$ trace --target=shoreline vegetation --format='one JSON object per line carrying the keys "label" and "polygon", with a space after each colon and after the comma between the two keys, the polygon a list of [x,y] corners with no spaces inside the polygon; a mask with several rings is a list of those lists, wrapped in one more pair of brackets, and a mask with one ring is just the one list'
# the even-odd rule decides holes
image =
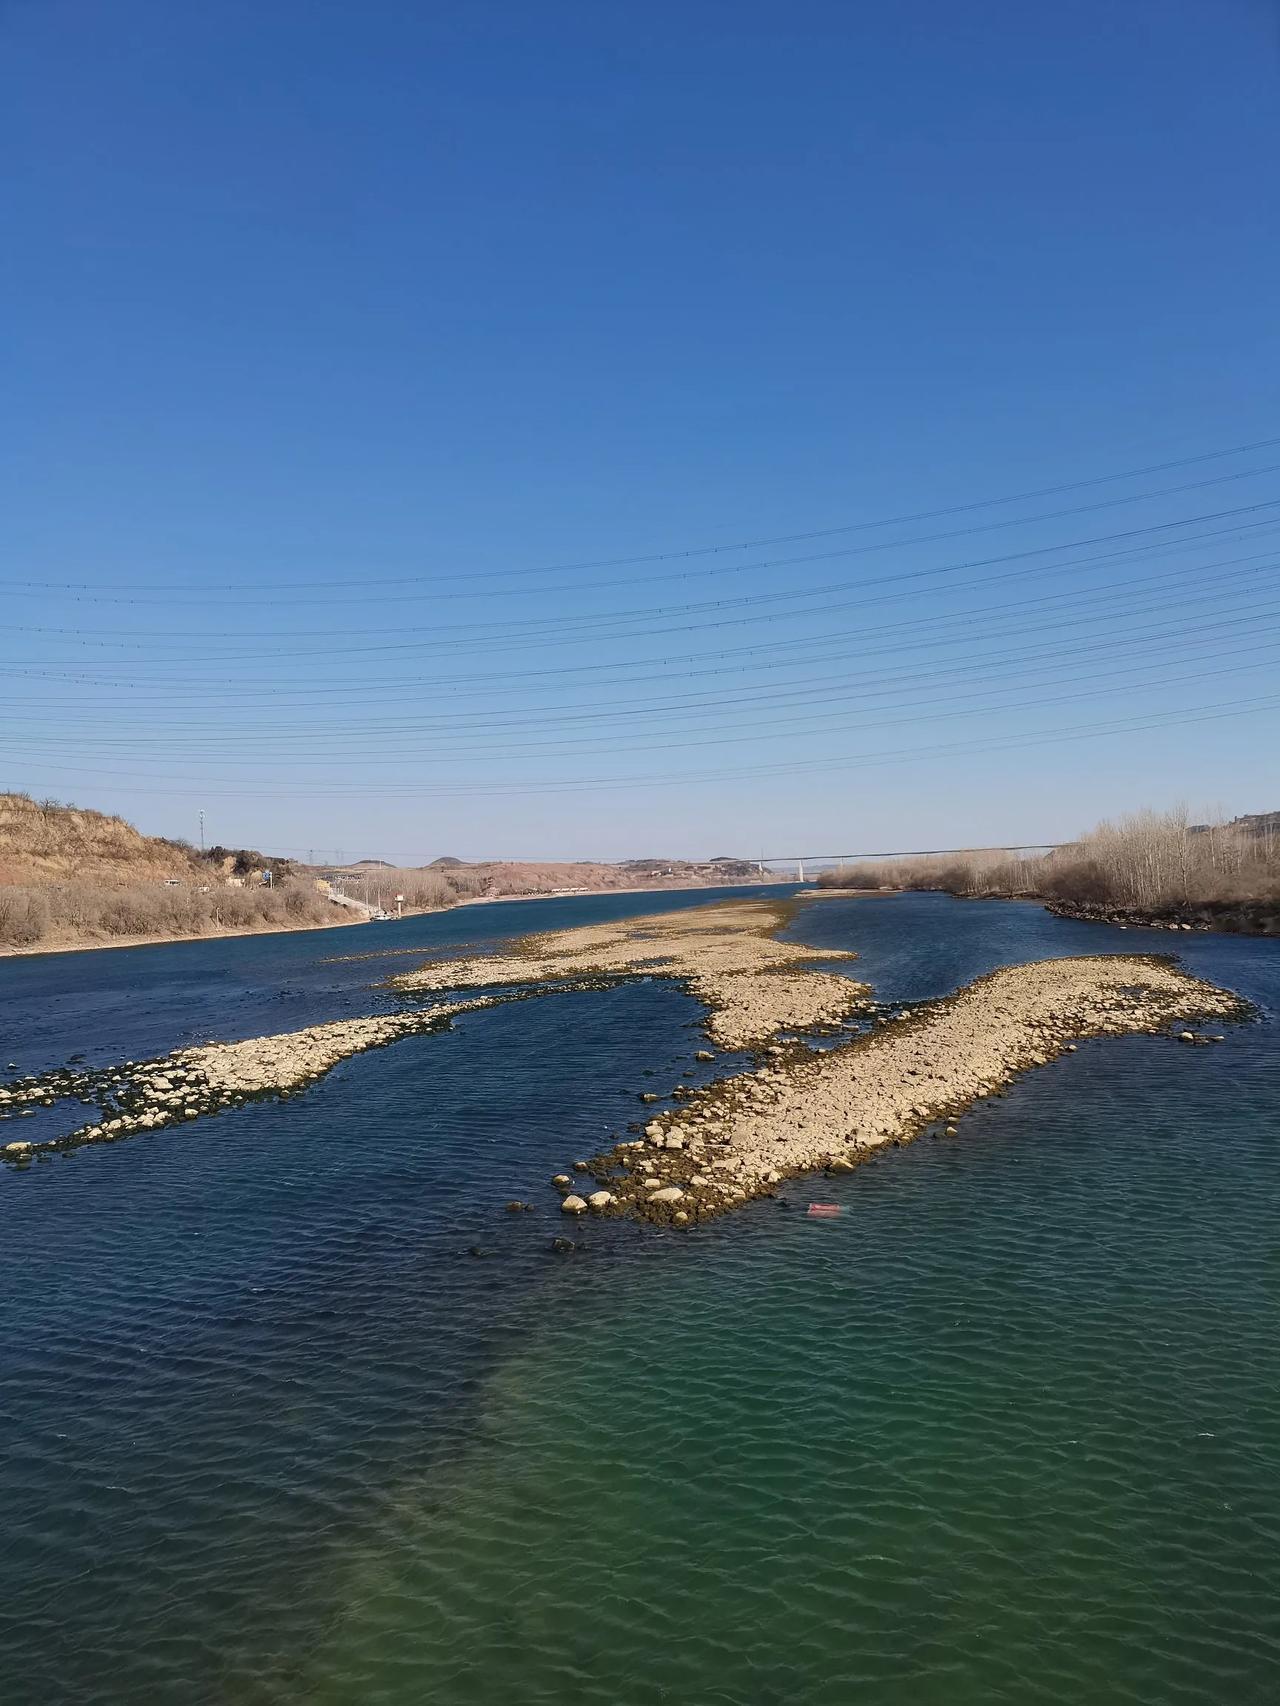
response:
{"label": "shoreline vegetation", "polygon": [[932,889],[963,898],[1032,899],[1057,915],[1130,927],[1213,930],[1258,935],[1280,935],[1280,811],[1218,824],[1192,825],[1185,810],[1135,813],[1114,823],[1104,822],[1078,840],[1039,856],[1018,858],[992,850],[847,864],[821,873],[816,880],[820,890],[872,892]]}
{"label": "shoreline vegetation", "polygon": [[[178,1126],[255,1100],[296,1095],[354,1054],[450,1026],[459,1015],[499,1004],[661,976],[680,983],[703,1004],[708,1046],[696,1058],[711,1063],[720,1051],[752,1054],[756,1062],[696,1089],[679,1086],[609,1149],[554,1177],[562,1214],[624,1215],[684,1228],[776,1191],[785,1179],[815,1172],[844,1172],[1003,1091],[1019,1074],[1074,1050],[1082,1038],[1165,1032],[1192,1044],[1222,1040],[1183,1028],[1202,1021],[1243,1021],[1252,1011],[1238,996],[1192,977],[1162,957],[1127,955],[1044,961],[1001,969],[941,999],[910,1005],[878,1005],[867,986],[826,967],[857,954],[780,941],[777,933],[803,901],[734,900],[681,911],[521,938],[493,956],[431,960],[385,985],[402,996],[449,996],[432,1004],[269,1036],[175,1050],[167,1057],[104,1069],[65,1069],[0,1085],[0,1120],[22,1119],[72,1096],[97,1107],[97,1117],[57,1138],[0,1142],[0,1158],[21,1168],[59,1151]],[[593,1177],[595,1188],[582,1196],[573,1175]],[[664,1099],[645,1091],[645,1105]]]}
{"label": "shoreline vegetation", "polygon": [[524,899],[754,884],[759,880],[748,861],[724,857],[698,864],[683,860],[638,859],[615,864],[493,861],[471,864],[445,857],[424,868],[401,868],[376,860],[339,868],[305,865],[245,848],[196,848],[183,841],[143,835],[123,819],[53,801],[0,792],[0,957],[206,940],[344,925],[438,912],[465,905]]}
{"label": "shoreline vegetation", "polygon": [[49,800],[40,803],[23,794],[0,793],[0,952],[53,952],[321,927],[351,921],[314,883],[305,880],[290,861],[270,858],[254,849],[215,847],[200,851],[181,841],[145,836],[123,819]]}
{"label": "shoreline vegetation", "polygon": [[[487,862],[472,864],[448,857],[408,870],[375,860],[336,870],[221,846],[199,850],[182,841],[143,835],[123,819],[25,795],[0,793],[0,957],[165,944],[314,929],[505,901],[615,893],[644,893],[717,886],[756,887],[762,880],[749,862],[724,856],[704,862],[640,858],[615,864]],[[1219,824],[1193,825],[1183,811],[1137,813],[1035,858],[993,851],[868,861],[825,870],[816,879],[822,892],[935,890],[963,898],[1030,899],[1059,915],[1126,926],[1280,935],[1280,811]]]}

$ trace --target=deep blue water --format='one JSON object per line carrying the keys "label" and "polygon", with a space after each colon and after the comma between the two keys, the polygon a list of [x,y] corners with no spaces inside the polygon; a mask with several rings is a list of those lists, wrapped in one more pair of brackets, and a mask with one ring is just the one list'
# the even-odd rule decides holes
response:
{"label": "deep blue water", "polygon": [[[1091,1042],[964,1120],[961,1139],[896,1151],[821,1191],[845,1210],[825,1224],[766,1203],[685,1234],[610,1222],[584,1231],[587,1251],[556,1257],[550,1174],[637,1115],[637,1092],[698,1078],[699,1009],[658,983],[512,1004],[345,1063],[305,1095],[0,1175],[3,1246],[0,1700],[26,1702],[662,1702],[1271,1701],[1280,1643],[1280,943],[1072,924],[1028,905],[905,896],[817,901],[791,927],[803,941],[860,951],[849,970],[888,1000],[929,997],[1005,962],[1065,953],[1162,950],[1261,1003],[1262,1017],[1208,1051],[1147,1037]],[[378,980],[413,959],[333,956],[492,943],[502,936],[713,899],[699,892],[511,904],[347,930],[9,961],[0,965],[0,1059],[36,1072],[78,1053],[102,1062],[379,1009]],[[537,1216],[505,1215],[510,1196],[535,1200]]]}

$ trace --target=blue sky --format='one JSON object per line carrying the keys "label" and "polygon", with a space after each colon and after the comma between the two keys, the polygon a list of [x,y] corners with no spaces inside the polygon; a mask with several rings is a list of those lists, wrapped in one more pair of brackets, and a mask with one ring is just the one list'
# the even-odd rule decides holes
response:
{"label": "blue sky", "polygon": [[1127,0],[1123,3],[708,4],[160,4],[14,0],[1,10],[10,264],[0,289],[8,328],[0,571],[1,784],[124,812],[149,830],[194,836],[201,807],[212,839],[322,855],[571,857],[847,850],[1056,838],[1139,803],[1237,811],[1278,806],[1280,557],[1280,411],[1276,405],[1280,33],[1266,0]]}

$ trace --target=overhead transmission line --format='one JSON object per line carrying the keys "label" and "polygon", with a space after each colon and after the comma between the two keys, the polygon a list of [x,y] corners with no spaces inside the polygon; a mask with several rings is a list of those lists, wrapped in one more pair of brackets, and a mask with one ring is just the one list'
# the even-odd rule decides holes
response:
{"label": "overhead transmission line", "polygon": [[[586,792],[629,792],[641,787],[670,787],[758,778],[771,775],[852,770],[887,762],[904,762],[944,754],[989,752],[1220,720],[1280,707],[1280,695],[1215,703],[1175,713],[1148,713],[1138,717],[1005,737],[980,737],[974,740],[812,761],[790,760],[784,763],[738,770],[617,778],[585,778],[570,782],[493,784],[417,784],[393,789],[360,783],[342,789],[331,786],[301,791],[276,783],[260,794],[247,790],[238,778],[206,778],[197,790],[185,787],[190,777],[172,778],[164,788],[127,789],[131,793],[210,794],[225,782],[238,798],[278,798],[304,792],[306,797],[389,797],[393,798],[498,797]],[[134,775],[157,781],[152,772],[107,771],[98,767],[41,765],[50,774],[90,775],[96,779],[126,780]]]}
{"label": "overhead transmission line", "polygon": [[[644,629],[630,628],[610,634],[615,624],[716,609],[741,609],[840,592],[854,592],[871,583],[845,580],[798,592],[745,595],[728,601],[710,601],[664,612],[662,607],[588,619],[535,618],[496,624],[439,624],[426,629],[400,629],[404,632],[430,632],[450,638],[333,648],[301,648],[286,654],[297,658],[446,649],[514,650],[611,638],[632,639],[677,632],[698,632],[779,619],[777,611]],[[1222,511],[928,570],[903,571],[879,581],[904,582],[1041,556],[1078,547],[1131,539],[1204,521],[1280,508],[1280,498]],[[89,640],[87,634],[102,635],[104,630],[62,629],[12,624],[9,632],[77,636],[79,643],[108,648],[156,649],[174,638],[191,638],[188,630],[179,635],[157,631],[140,638],[124,631]],[[801,619],[859,605],[860,598],[781,613]],[[263,651],[211,653],[219,661],[261,658]],[[263,642],[270,656],[279,656],[283,635],[263,634]],[[244,639],[241,633],[212,634],[205,630],[199,637],[202,651],[211,639]],[[512,634],[530,634],[526,640],[508,638]]]}
{"label": "overhead transmission line", "polygon": [[[944,518],[1008,504],[1030,501],[1246,454],[1280,445],[1280,436],[1272,436],[1237,445],[1083,479],[1056,483],[1015,493],[815,529],[753,537],[727,543],[689,547],[637,555],[606,557],[504,570],[460,571],[432,577],[436,581],[494,579],[604,568],[638,566],[759,549]],[[94,590],[95,582],[31,580],[0,580],[0,589]],[[361,587],[418,584],[424,577],[420,574],[395,577],[361,577]],[[171,580],[120,584],[124,590],[150,592],[171,590]],[[261,591],[261,578],[246,581],[221,583],[224,591]],[[309,583],[312,588],[349,586],[350,576],[326,580],[312,578]]]}
{"label": "overhead transmission line", "polygon": [[[779,705],[817,702],[830,705],[865,697],[874,681],[918,680],[923,672],[931,682],[958,672],[932,659],[890,675],[843,674],[815,684],[724,696],[691,706],[681,701],[601,712],[520,713],[520,734],[583,723],[594,727],[620,721],[632,726],[658,718],[680,718],[686,727],[691,714],[731,714],[740,726],[745,712],[775,719]],[[255,752],[280,750],[296,738],[324,746],[332,757],[348,757],[350,744],[375,742],[377,753],[397,752],[404,742],[419,747],[423,734],[447,737],[453,752],[482,750],[464,742],[489,732],[507,750],[513,750],[511,714],[467,723],[447,716],[395,720],[380,719],[360,726],[284,728],[274,724],[269,737],[255,740]],[[1149,659],[1152,645],[1199,643],[1223,631],[1246,626],[1259,633],[1259,621],[1280,611],[1280,605],[1251,605],[1244,616],[1196,620],[1190,628],[1167,620],[1127,628],[1119,640],[1073,646],[1039,644],[1028,651],[971,660],[981,667],[990,662],[1046,660],[1051,663],[1070,660],[1083,652],[1086,659],[1114,650],[1127,651],[1141,639],[1141,656]],[[194,753],[206,745],[224,748],[226,734],[193,734],[169,722],[165,734],[88,734],[85,739],[94,746],[108,743],[151,748],[172,744]],[[1027,632],[1038,636],[1147,614],[1146,605],[1119,611],[1101,611],[999,635],[1001,639]],[[64,741],[67,732],[46,714],[30,719],[49,743]],[[965,636],[949,634],[894,648],[880,648],[879,656],[894,650],[908,654]],[[1221,604],[1221,590],[1184,601],[1186,608]],[[629,744],[606,726],[600,733],[618,750],[629,750]],[[10,740],[22,740],[23,718],[10,718]],[[998,681],[986,691],[1013,691],[999,686]],[[1134,667],[1159,668],[1158,661]],[[1237,647],[1241,656],[1256,648]],[[1170,610],[1167,600],[1157,608]]]}
{"label": "overhead transmission line", "polygon": [[[560,664],[536,670],[506,668],[487,672],[468,671],[465,675],[434,676],[425,684],[420,677],[410,678],[407,685],[461,686],[474,692],[491,690],[481,684],[498,683],[494,691],[505,691],[513,678],[530,681],[540,678],[559,680],[568,676],[627,671],[659,664],[669,668],[711,656],[722,659],[739,656],[751,656],[773,649],[767,644],[720,648],[713,651],[671,654],[655,658],[624,659],[588,664]],[[950,582],[950,590],[960,590],[1024,575],[1059,572],[1065,569],[1124,560],[1172,548],[1181,549],[1190,543],[1252,532],[1273,532],[1280,524],[1271,520],[1243,523],[1174,541],[1159,540],[1058,563],[1041,564],[1029,569],[981,577],[965,582]],[[122,684],[117,672],[109,673],[83,659],[65,660],[28,660],[21,664],[0,665],[0,674],[90,682],[94,677],[137,689],[159,687],[197,687],[201,682],[187,671],[176,681],[138,679],[135,672]],[[933,590],[918,587],[911,592],[870,598],[860,597],[852,603],[859,608]],[[285,684],[290,692],[319,696],[345,690],[336,684],[326,688]],[[158,662],[171,666],[171,650],[166,646],[163,659],[131,659],[131,672]],[[819,643],[826,635],[774,642],[783,647]],[[382,684],[359,677],[361,696],[377,692]],[[864,587],[895,582],[902,578],[893,574],[860,583]],[[926,575],[952,572],[975,564],[956,564],[919,573]],[[1231,558],[1223,564],[1204,564],[1205,569],[1253,560],[1249,558]],[[237,696],[246,690],[243,682],[236,681]],[[220,687],[227,688],[225,673],[217,678]],[[272,698],[284,690],[278,685],[272,688]],[[385,684],[389,689],[406,684],[402,682]],[[720,670],[682,673],[724,673]],[[1002,562],[1012,560],[1007,557],[988,561]]]}
{"label": "overhead transmission line", "polygon": [[[1219,669],[1199,669],[1147,681],[1098,686],[1116,675],[1132,676],[1132,669],[1062,679],[1065,685],[1083,679],[1091,684],[1081,691],[1037,694],[1034,698],[1008,701],[1007,695],[1025,692],[1025,687],[987,688],[951,696],[944,712],[937,709],[935,697],[910,699],[872,708],[876,715],[869,721],[863,711],[855,721],[845,716],[834,728],[829,708],[817,719],[811,714],[775,720],[766,731],[684,734],[680,740],[680,752],[711,747],[758,746],[763,738],[788,738],[817,733],[861,734],[876,729],[986,715],[1016,713],[1124,693],[1152,691],[1227,676],[1238,676],[1261,663],[1240,668],[1240,653],[1280,653],[1280,638],[1212,655],[1235,660]],[[496,748],[460,746],[452,742],[439,754],[417,747],[411,755],[421,762],[455,763],[464,758],[496,756],[502,758],[590,756],[620,751],[615,736],[592,740],[579,736],[530,744],[506,739]],[[369,766],[404,766],[406,755],[383,744],[367,751],[310,754],[293,750],[280,754],[255,754],[250,762],[259,769],[285,763],[294,768],[320,765],[332,771],[335,757]],[[671,752],[670,739],[628,742],[626,753]],[[109,752],[122,744],[137,752],[135,743],[88,739],[80,749],[85,753]],[[15,737],[10,744],[18,751],[48,745],[60,751],[65,743],[41,741],[36,737]],[[163,758],[191,748],[181,740],[148,749]]]}

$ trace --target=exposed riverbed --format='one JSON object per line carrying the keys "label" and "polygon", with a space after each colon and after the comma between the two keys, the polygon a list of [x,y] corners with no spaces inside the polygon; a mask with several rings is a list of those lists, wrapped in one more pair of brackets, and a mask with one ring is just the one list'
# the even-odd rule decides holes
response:
{"label": "exposed riverbed", "polygon": [[[259,1037],[176,1050],[163,1060],[125,1062],[114,1070],[65,1069],[0,1086],[0,1121],[66,1102],[98,1106],[98,1116],[55,1136],[15,1136],[0,1144],[0,1158],[14,1165],[88,1144],[110,1142],[218,1114],[265,1096],[285,1098],[315,1083],[344,1059],[415,1036],[440,1031],[458,1017],[508,1000],[582,991],[603,981],[648,976],[678,981],[706,1007],[709,1038],[730,1049],[769,1047],[772,1060],[755,1071],[718,1079],[674,1116],[663,1110],[634,1138],[573,1169],[595,1174],[596,1190],[579,1195],[570,1174],[557,1174],[565,1214],[631,1212],[684,1227],[738,1206],[798,1173],[852,1166],[877,1147],[915,1137],[942,1113],[956,1114],[1084,1037],[1159,1029],[1203,1019],[1240,1020],[1248,1004],[1153,957],[1131,956],[1053,961],[1003,969],[946,999],[893,1015],[894,1024],[815,1055],[802,1038],[832,1030],[869,1006],[869,988],[821,967],[855,955],[777,939],[795,906],[757,900],[718,904],[514,940],[502,955],[436,960],[390,979],[395,990],[415,994],[487,988],[491,993]],[[793,1039],[788,1049],[773,1041],[786,1029]]]}

